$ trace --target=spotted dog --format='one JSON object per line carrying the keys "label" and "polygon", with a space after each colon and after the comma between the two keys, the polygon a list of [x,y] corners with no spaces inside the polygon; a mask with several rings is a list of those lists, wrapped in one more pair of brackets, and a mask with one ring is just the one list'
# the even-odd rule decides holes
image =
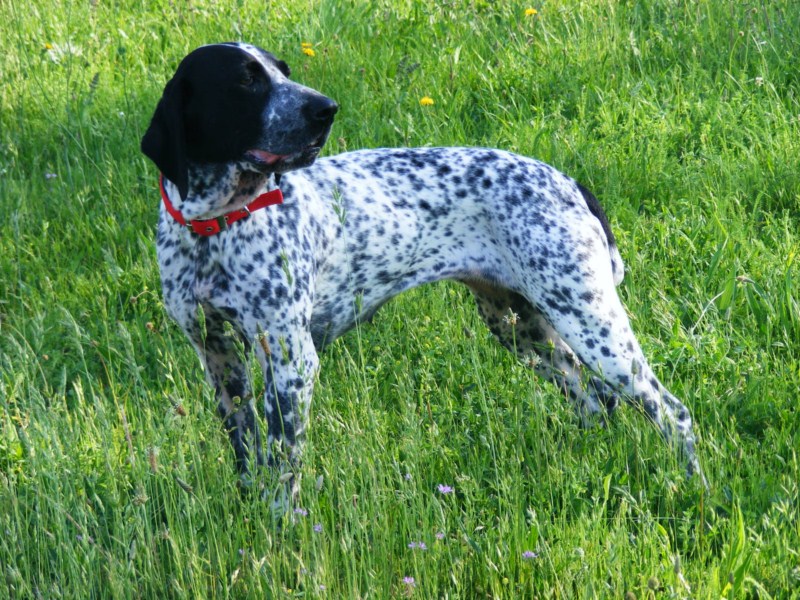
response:
{"label": "spotted dog", "polygon": [[[142,150],[161,170],[163,200],[158,226],[157,249],[167,310],[193,343],[217,396],[219,413],[230,436],[239,471],[246,477],[253,465],[271,464],[283,470],[282,481],[291,480],[307,421],[320,350],[398,293],[428,282],[448,279],[462,282],[473,292],[479,311],[494,335],[570,398],[583,420],[614,410],[621,398],[642,409],[684,455],[690,472],[699,472],[689,410],[658,381],[643,355],[615,289],[623,277],[623,264],[607,219],[594,196],[582,186],[546,164],[501,150],[478,148],[406,148],[362,150],[317,160],[339,106],[332,99],[290,80],[287,63],[250,44],[226,43],[201,47],[186,56],[165,88],[142,142]],[[264,409],[268,442],[263,446],[243,355],[256,352],[265,376]]]}

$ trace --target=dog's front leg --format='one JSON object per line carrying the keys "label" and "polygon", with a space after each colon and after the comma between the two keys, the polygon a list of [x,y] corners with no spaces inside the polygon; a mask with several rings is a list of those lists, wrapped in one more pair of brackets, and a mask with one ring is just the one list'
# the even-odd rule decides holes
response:
{"label": "dog's front leg", "polygon": [[206,377],[214,389],[217,402],[217,411],[229,436],[243,486],[249,486],[254,472],[264,464],[261,437],[254,407],[254,401],[246,366],[246,357],[250,349],[250,340],[221,314],[208,307],[202,310],[202,327],[199,322],[186,329],[205,368]]}
{"label": "dog's front leg", "polygon": [[300,458],[318,363],[317,353],[309,331],[288,329],[282,332],[259,332],[257,347],[264,374],[265,385],[264,412],[268,428],[267,437],[267,462],[278,474],[278,485],[272,498],[275,513],[283,513],[289,510],[299,485],[299,474]]}

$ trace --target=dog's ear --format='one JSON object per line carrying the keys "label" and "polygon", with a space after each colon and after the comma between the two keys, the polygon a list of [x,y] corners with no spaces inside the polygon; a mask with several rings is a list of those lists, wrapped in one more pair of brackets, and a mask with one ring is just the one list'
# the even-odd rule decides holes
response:
{"label": "dog's ear", "polygon": [[188,169],[186,153],[186,137],[184,117],[184,109],[189,91],[186,80],[177,72],[166,86],[148,128],[141,141],[141,151],[154,162],[164,176],[177,186],[182,199],[188,196]]}
{"label": "dog's ear", "polygon": [[276,65],[283,75],[289,78],[291,74],[291,70],[288,64],[284,60],[276,59]]}

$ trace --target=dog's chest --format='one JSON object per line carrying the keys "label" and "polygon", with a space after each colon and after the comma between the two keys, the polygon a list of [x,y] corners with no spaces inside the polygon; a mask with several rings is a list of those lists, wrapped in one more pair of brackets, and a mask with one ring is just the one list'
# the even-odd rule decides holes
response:
{"label": "dog's chest", "polygon": [[285,311],[288,304],[307,302],[313,296],[314,276],[321,253],[331,245],[325,240],[337,234],[322,225],[330,219],[319,220],[310,216],[319,212],[310,207],[298,208],[304,199],[292,194],[284,205],[269,207],[231,225],[230,229],[210,238],[192,235],[172,221],[169,215],[162,214],[158,230],[157,251],[165,303],[170,313],[181,321],[176,315],[193,313],[198,305],[225,310],[226,314],[254,314],[261,320],[270,321],[275,313]]}

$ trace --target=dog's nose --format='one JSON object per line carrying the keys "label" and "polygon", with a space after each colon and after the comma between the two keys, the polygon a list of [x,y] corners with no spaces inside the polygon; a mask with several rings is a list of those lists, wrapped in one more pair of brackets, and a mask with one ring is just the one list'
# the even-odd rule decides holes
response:
{"label": "dog's nose", "polygon": [[331,99],[321,95],[310,100],[305,106],[303,110],[304,114],[309,120],[317,122],[331,122],[339,107],[337,103]]}

